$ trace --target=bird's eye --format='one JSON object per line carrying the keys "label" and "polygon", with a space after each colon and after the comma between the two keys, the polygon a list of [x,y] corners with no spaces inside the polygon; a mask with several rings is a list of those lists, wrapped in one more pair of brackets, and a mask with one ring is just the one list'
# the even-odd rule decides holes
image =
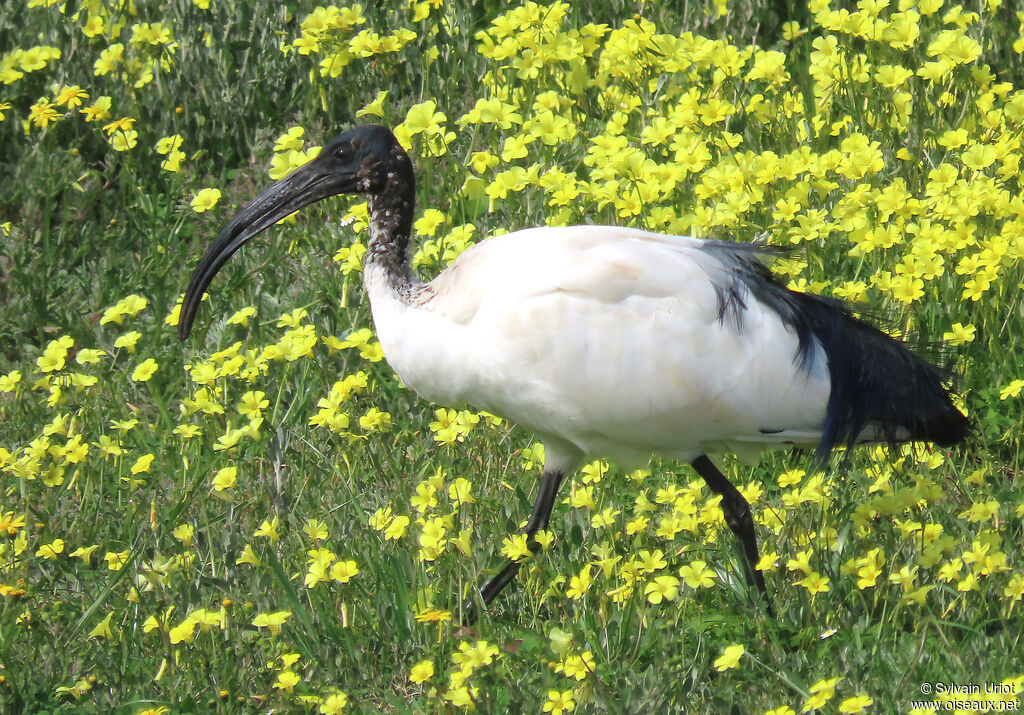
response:
{"label": "bird's eye", "polygon": [[343,162],[347,162],[350,158],[351,154],[351,149],[347,146],[341,146],[335,151],[335,155],[337,159]]}

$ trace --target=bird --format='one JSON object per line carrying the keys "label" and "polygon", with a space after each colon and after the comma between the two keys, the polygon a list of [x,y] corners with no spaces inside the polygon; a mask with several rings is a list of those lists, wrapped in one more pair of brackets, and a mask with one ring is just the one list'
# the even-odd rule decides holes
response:
{"label": "bird", "polygon": [[[537,531],[547,529],[560,485],[586,458],[607,458],[623,466],[648,463],[652,455],[688,462],[717,496],[726,523],[737,539],[745,582],[763,596],[769,615],[774,614],[759,562],[756,534],[749,504],[711,458],[730,453],[753,460],[764,450],[790,447],[813,449],[815,463],[826,464],[836,448],[875,443],[930,442],[948,448],[967,439],[972,426],[954,403],[947,373],[857,315],[841,300],[787,289],[770,269],[780,250],[767,245],[667,235],[621,226],[534,227],[489,238],[467,249],[433,279],[424,283],[411,266],[409,253],[415,204],[415,178],[411,158],[387,126],[365,125],[351,128],[327,143],[315,158],[265,189],[228,222],[198,261],[179,312],[179,339],[188,338],[202,297],[220,268],[249,240],[305,206],[339,194],[367,195],[370,221],[362,275],[376,333],[388,363],[404,384],[430,402],[491,412],[535,433],[546,449],[535,501],[524,530],[530,552],[538,550]],[[484,610],[515,578],[522,560],[510,560],[478,590]]]}

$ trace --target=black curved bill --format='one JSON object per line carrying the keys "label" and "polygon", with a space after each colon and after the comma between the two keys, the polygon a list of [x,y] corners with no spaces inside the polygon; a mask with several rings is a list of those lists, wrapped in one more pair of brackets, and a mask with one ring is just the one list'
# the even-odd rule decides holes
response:
{"label": "black curved bill", "polygon": [[354,186],[355,177],[328,170],[327,163],[318,157],[267,188],[232,218],[205,252],[194,271],[180,310],[178,328],[179,339],[185,340],[190,333],[202,296],[215,276],[232,255],[251,239],[287,216],[312,203],[349,190]]}

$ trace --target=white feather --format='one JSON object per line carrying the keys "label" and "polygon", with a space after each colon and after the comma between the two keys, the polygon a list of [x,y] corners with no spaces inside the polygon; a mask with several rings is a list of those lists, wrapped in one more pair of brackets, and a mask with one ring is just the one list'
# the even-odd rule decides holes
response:
{"label": "white feather", "polygon": [[652,453],[690,461],[704,453],[737,452],[748,458],[762,449],[792,443],[815,445],[820,437],[830,389],[824,350],[815,342],[809,371],[799,367],[797,336],[774,311],[747,294],[741,321],[721,320],[716,283],[726,279],[730,269],[698,240],[615,227],[579,226],[568,228],[535,228],[492,238],[466,251],[430,283],[419,301],[405,302],[392,292],[383,273],[368,265],[365,278],[375,326],[388,362],[405,383],[426,399],[445,405],[464,405],[498,414],[538,434],[547,446],[548,466],[568,471],[585,456],[608,457],[622,464],[645,463]]}

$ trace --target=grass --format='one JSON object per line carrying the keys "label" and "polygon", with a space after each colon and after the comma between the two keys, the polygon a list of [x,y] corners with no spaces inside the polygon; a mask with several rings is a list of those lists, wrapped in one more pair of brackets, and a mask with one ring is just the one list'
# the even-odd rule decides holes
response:
{"label": "grass", "polygon": [[[1020,155],[1024,117],[1018,23],[1005,7],[871,6],[844,15],[813,2],[806,16],[781,17],[754,4],[633,4],[376,3],[356,13],[260,3],[176,2],[31,4],[0,9],[0,173],[7,178],[0,208],[0,678],[0,712],[522,711],[910,712],[918,701],[949,701],[952,686],[999,684],[1008,692],[977,695],[1018,708],[1024,680],[1019,658],[1024,497],[1019,478],[1024,377]],[[531,434],[473,411],[442,413],[404,388],[382,360],[359,277],[365,206],[340,200],[307,209],[237,256],[216,281],[189,342],[175,338],[176,306],[200,252],[237,208],[309,150],[353,123],[392,125],[414,155],[418,174],[417,266],[431,276],[471,243],[505,230],[541,224],[614,223],[670,232],[798,246],[800,258],[779,267],[793,286],[852,300],[889,315],[891,330],[942,347],[977,433],[965,450],[858,451],[824,474],[810,474],[806,455],[769,454],[755,468],[726,460],[726,471],[752,502],[778,619],[767,618],[743,585],[733,543],[716,503],[687,466],[655,460],[642,472],[595,461],[565,486],[551,523],[555,539],[472,630],[458,627],[462,605],[502,562],[502,546],[529,514],[540,459]],[[204,188],[221,192],[209,211],[194,210]],[[669,586],[659,604],[647,592],[659,577]]]}

